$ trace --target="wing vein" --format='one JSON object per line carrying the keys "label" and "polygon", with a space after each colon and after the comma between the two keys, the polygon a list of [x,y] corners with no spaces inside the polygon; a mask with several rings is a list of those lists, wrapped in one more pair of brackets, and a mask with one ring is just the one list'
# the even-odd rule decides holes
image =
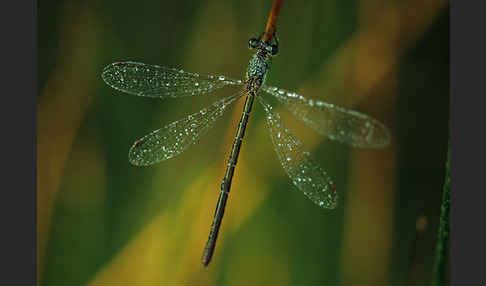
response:
{"label": "wing vein", "polygon": [[244,89],[231,96],[222,99],[203,109],[184,118],[169,124],[148,134],[135,142],[129,151],[129,161],[133,164],[139,166],[146,166],[161,162],[174,157],[182,153],[190,146],[196,143],[201,136],[204,135],[223,114],[227,107],[233,103],[245,93]]}
{"label": "wing vein", "polygon": [[390,135],[388,129],[379,121],[365,114],[328,103],[316,100],[308,99],[301,95],[274,87],[267,86],[263,86],[262,90],[273,96],[281,103],[299,120],[320,134],[329,138],[354,147],[371,148],[382,148],[388,145],[390,141]]}
{"label": "wing vein", "polygon": [[323,208],[334,209],[337,205],[337,199],[338,197],[331,179],[321,167],[312,160],[308,152],[304,152],[302,144],[288,129],[283,126],[278,113],[272,111],[272,107],[260,97],[258,97],[260,102],[263,106],[266,113],[266,125],[269,131],[272,143],[282,166],[294,185],[308,197],[313,202]]}
{"label": "wing vein", "polygon": [[117,62],[109,65],[102,71],[102,77],[105,82],[114,89],[135,95],[149,97],[165,98],[174,97],[193,96],[208,93],[219,88],[230,85],[242,85],[242,80],[235,80],[224,76],[206,75],[202,75],[172,68],[163,67],[155,65],[151,65],[128,61],[130,62]]}

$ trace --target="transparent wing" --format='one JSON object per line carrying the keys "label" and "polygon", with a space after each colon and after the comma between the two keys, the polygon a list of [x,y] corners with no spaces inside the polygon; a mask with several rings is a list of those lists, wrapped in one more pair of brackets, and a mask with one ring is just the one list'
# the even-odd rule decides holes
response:
{"label": "transparent wing", "polygon": [[227,85],[243,85],[242,81],[231,79],[221,75],[202,75],[181,70],[153,65],[127,61],[129,62],[116,62],[105,67],[102,73],[102,78],[108,85],[117,90],[131,94],[140,96],[162,98],[192,96],[207,93]]}
{"label": "transparent wing", "polygon": [[261,89],[272,95],[285,105],[288,110],[297,118],[320,134],[324,135],[333,140],[348,144],[354,147],[373,148],[382,148],[389,144],[390,140],[390,135],[388,129],[380,122],[369,116],[353,110],[349,110],[329,103],[308,99],[298,94],[274,87],[264,86]]}
{"label": "transparent wing", "polygon": [[220,100],[214,103],[209,107],[203,109],[196,113],[190,115],[183,119],[173,122],[162,128],[154,131],[135,142],[129,151],[129,160],[133,165],[142,166],[148,166],[174,157],[185,151],[188,147],[197,142],[198,138],[209,130],[215,121],[221,117],[228,106],[245,93],[245,91],[239,91],[238,93]]}
{"label": "transparent wing", "polygon": [[316,204],[324,208],[333,209],[336,207],[338,197],[331,179],[310,157],[309,153],[303,151],[303,147],[300,141],[293,136],[288,129],[282,125],[279,114],[272,111],[272,107],[265,102],[261,97],[258,97],[266,112],[266,124],[270,132],[270,137],[281,164],[295,186]]}

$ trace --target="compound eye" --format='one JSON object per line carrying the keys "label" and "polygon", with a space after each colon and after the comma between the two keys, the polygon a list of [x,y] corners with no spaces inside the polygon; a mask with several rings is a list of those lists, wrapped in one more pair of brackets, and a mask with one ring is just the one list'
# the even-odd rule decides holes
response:
{"label": "compound eye", "polygon": [[267,52],[271,54],[272,52],[272,46],[267,44],[266,46],[265,44],[265,49]]}
{"label": "compound eye", "polygon": [[248,43],[249,45],[249,47],[250,49],[254,49],[258,47],[259,45],[259,41],[257,39],[253,38],[251,38]]}
{"label": "compound eye", "polygon": [[278,46],[276,45],[271,45],[270,48],[270,52],[272,56],[275,56],[278,52]]}

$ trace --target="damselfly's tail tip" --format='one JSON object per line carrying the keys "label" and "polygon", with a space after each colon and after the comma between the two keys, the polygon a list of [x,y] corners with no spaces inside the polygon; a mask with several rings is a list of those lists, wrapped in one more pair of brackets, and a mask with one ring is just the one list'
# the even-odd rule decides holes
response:
{"label": "damselfly's tail tip", "polygon": [[202,265],[203,269],[207,269],[209,265],[210,261],[210,259],[205,259],[203,256]]}
{"label": "damselfly's tail tip", "polygon": [[203,268],[206,269],[210,263],[212,258],[212,253],[210,253],[206,248],[201,259],[201,260]]}

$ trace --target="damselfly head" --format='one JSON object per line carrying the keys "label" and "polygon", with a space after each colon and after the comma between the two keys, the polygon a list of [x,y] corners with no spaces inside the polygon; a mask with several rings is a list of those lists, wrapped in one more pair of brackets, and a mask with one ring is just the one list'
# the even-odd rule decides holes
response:
{"label": "damselfly head", "polygon": [[273,56],[277,55],[278,51],[278,45],[274,44],[268,45],[268,43],[265,47],[266,51],[272,55]]}
{"label": "damselfly head", "polygon": [[255,49],[261,45],[261,41],[257,39],[253,38],[252,37],[249,41],[249,48],[251,49]]}
{"label": "damselfly head", "polygon": [[252,38],[251,38],[248,43],[250,49],[255,50],[255,49],[260,50],[261,50],[272,56],[273,56],[277,55],[278,51],[278,43],[272,44],[266,42],[260,39]]}

